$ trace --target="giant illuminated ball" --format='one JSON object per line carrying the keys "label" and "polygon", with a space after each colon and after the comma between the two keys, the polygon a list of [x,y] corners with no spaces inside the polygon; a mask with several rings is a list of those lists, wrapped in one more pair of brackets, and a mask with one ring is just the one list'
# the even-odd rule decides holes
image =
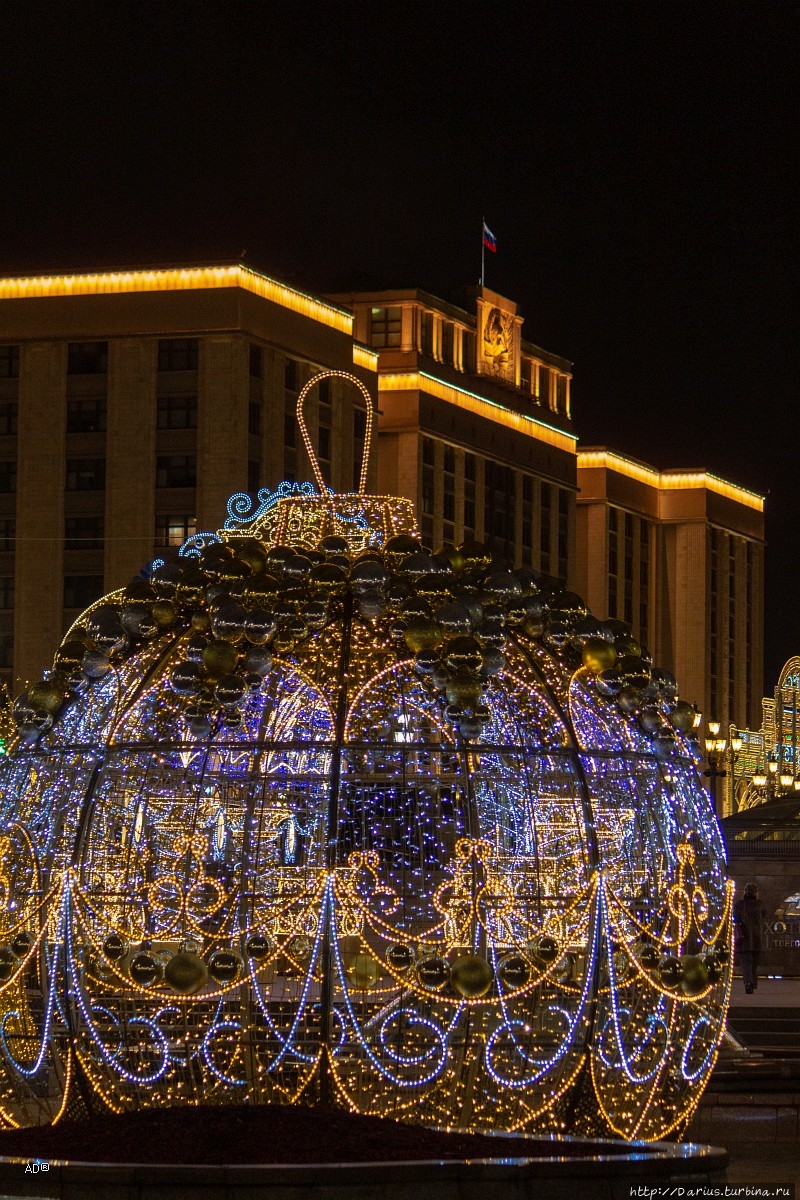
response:
{"label": "giant illuminated ball", "polygon": [[[630,633],[592,620],[577,598],[546,585],[529,569],[510,571],[475,544],[433,555],[420,544],[409,502],[285,485],[276,493],[233,498],[224,530],[190,539],[179,557],[97,602],[68,632],[49,673],[14,704],[18,734],[2,767],[0,959],[0,1116],[8,1124],[45,1122],[82,1106],[125,1110],[167,1104],[326,1103],[438,1125],[666,1137],[684,1129],[713,1065],[722,1033],[729,982],[730,891],[721,840],[672,679],[629,653]],[[602,680],[614,669],[624,678],[625,708]]]}

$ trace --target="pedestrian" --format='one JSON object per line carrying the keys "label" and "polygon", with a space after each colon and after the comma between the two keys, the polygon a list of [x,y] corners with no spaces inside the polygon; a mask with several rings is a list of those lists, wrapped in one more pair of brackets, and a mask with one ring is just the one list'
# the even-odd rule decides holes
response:
{"label": "pedestrian", "polygon": [[757,988],[759,958],[762,948],[762,922],[767,914],[761,904],[757,885],[751,882],[746,885],[742,896],[734,905],[735,943],[736,955],[741,965],[746,994],[752,994]]}

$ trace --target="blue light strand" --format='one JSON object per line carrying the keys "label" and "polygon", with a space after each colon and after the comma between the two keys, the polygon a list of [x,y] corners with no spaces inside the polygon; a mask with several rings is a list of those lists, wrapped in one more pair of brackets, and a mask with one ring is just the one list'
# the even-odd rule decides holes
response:
{"label": "blue light strand", "polygon": [[[500,1024],[487,1040],[485,1058],[487,1070],[497,1084],[518,1090],[529,1087],[541,1080],[557,1062],[561,1060],[572,1046],[575,1032],[584,1010],[594,974],[594,966],[597,952],[599,932],[599,922],[595,919],[592,923],[592,937],[585,968],[583,988],[575,1011],[569,1019],[568,1029],[560,1046],[553,1056],[542,1065],[539,1060],[531,1060],[517,1043],[507,1021]],[[530,1075],[514,1079],[503,1076],[493,1065],[494,1046],[499,1036],[508,1029],[514,1049],[525,1061],[533,1061],[542,1068]]]}
{"label": "blue light strand", "polygon": [[227,1075],[215,1066],[211,1058],[209,1046],[210,1041],[222,1030],[231,1030],[241,1034],[242,1028],[240,1022],[229,1020],[227,1021],[217,1021],[209,1027],[202,1041],[202,1052],[204,1061],[210,1070],[221,1082],[234,1086],[245,1086],[249,1083],[248,1079],[237,1079]]}
{"label": "blue light strand", "polygon": [[331,940],[345,1003],[355,1036],[370,1060],[381,1076],[397,1086],[405,1088],[422,1086],[435,1080],[443,1071],[447,1061],[447,1043],[441,1030],[443,1050],[439,1064],[426,1075],[412,1081],[401,1079],[388,1070],[372,1050],[365,1037],[353,1007],[346,982],[344,967],[339,949],[337,931],[336,914],[332,891],[333,881],[329,879],[325,890],[330,889],[330,900]]}
{"label": "blue light strand", "polygon": [[[42,1066],[49,1047],[50,1035],[55,999],[55,990],[56,972],[51,970],[50,975],[48,993],[39,1052],[32,1066],[26,1067],[16,1059],[8,1044],[5,1031],[6,1023],[12,1017],[22,1018],[18,1010],[12,1011],[5,1014],[0,1022],[0,1036],[4,1051],[13,1067],[26,1077],[30,1078],[37,1075]],[[62,893],[59,909],[59,914],[57,926],[59,930],[63,926],[64,914],[64,893]]]}
{"label": "blue light strand", "polygon": [[[65,926],[68,969],[68,978],[72,986],[72,993],[77,1001],[87,1030],[107,1064],[122,1077],[134,1084],[143,1084],[155,1083],[165,1075],[170,1065],[169,1044],[162,1032],[154,1022],[142,1017],[133,1017],[128,1021],[128,1025],[144,1025],[150,1030],[159,1046],[162,1061],[156,1070],[148,1073],[128,1072],[108,1050],[95,1026],[83,995],[79,973],[74,956],[72,926],[69,916],[70,905],[68,900],[65,918]],[[69,890],[72,885],[71,880],[68,885]],[[65,888],[65,895],[69,894]]]}
{"label": "blue light strand", "polygon": [[[651,1078],[655,1071],[649,1075],[640,1076],[635,1073],[630,1065],[633,1060],[627,1057],[619,1018],[620,1012],[615,974],[614,957],[612,950],[611,925],[609,917],[605,887],[605,881],[601,879],[600,899],[603,928],[607,953],[607,960],[609,975],[609,991],[611,1002],[611,1014],[617,1043],[617,1047],[623,1070],[630,1081],[635,1084],[642,1084]],[[658,1064],[657,1070],[664,1061],[669,1047],[669,1042],[667,1041]],[[640,1056],[646,1044],[645,1041],[638,1052]]]}

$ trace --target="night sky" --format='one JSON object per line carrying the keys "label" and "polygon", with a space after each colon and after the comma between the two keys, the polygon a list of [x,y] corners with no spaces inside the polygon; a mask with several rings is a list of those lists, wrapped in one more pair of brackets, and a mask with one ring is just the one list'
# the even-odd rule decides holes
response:
{"label": "night sky", "polygon": [[797,185],[799,5],[792,3],[682,3],[678,0],[421,3],[95,2],[44,4],[2,1],[0,272],[9,273],[244,259],[255,268],[318,291],[374,286],[420,286],[457,302],[479,276],[481,216],[496,234],[499,250],[487,264],[487,284],[520,303],[527,338],[574,361],[573,412],[583,445],[609,445],[660,467],[703,467],[768,494],[767,691],[786,657],[800,652],[796,416],[790,399],[797,377]]}

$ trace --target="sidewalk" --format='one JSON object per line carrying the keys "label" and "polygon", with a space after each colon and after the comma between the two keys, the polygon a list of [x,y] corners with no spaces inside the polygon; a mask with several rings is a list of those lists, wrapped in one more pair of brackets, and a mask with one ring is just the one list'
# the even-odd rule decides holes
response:
{"label": "sidewalk", "polygon": [[745,992],[741,977],[734,977],[732,988],[730,1006],[732,1013],[739,1008],[772,1007],[783,1007],[800,1009],[800,978],[782,979],[759,979],[757,990],[749,995]]}
{"label": "sidewalk", "polygon": [[[713,1076],[688,1135],[695,1140],[723,1146],[730,1152],[730,1163],[727,1174],[728,1185],[793,1183],[800,1199],[800,1094],[792,1089],[792,1084],[780,1077],[780,1066],[776,1062],[774,1090],[748,1090],[731,1093],[715,1091]],[[734,978],[729,1013],[731,1026],[736,1030],[737,1015],[756,1009],[785,1009],[800,1012],[800,979],[760,979],[757,990],[748,996],[740,976]],[[764,1059],[764,1067],[769,1068],[769,1059]]]}

